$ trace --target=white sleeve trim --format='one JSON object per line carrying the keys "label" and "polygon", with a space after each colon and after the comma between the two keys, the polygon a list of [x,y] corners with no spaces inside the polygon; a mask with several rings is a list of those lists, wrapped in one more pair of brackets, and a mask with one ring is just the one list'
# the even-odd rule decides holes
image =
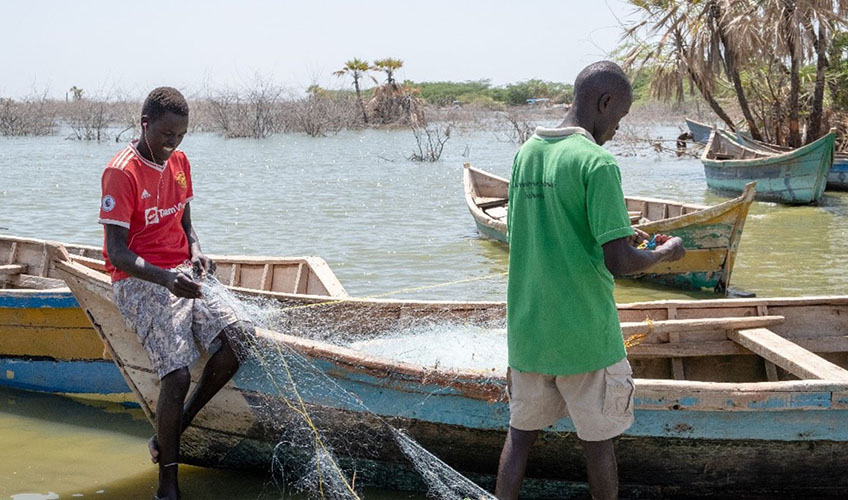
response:
{"label": "white sleeve trim", "polygon": [[127,229],[131,228],[130,227],[130,224],[126,222],[110,219],[106,219],[100,218],[98,222],[105,225],[115,225],[123,227]]}
{"label": "white sleeve trim", "polygon": [[192,201],[194,197],[192,196],[193,197],[188,197],[185,201],[186,205],[187,204],[191,201]]}

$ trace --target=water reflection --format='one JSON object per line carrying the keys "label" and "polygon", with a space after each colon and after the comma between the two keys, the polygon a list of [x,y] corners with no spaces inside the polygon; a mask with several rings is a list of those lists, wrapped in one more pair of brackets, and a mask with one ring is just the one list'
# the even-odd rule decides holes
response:
{"label": "water reflection", "polygon": [[[155,492],[158,468],[149,462],[147,440],[153,431],[140,409],[129,409],[117,404],[88,402],[59,396],[34,393],[0,387],[0,440],[3,450],[0,454],[0,498],[30,500],[54,498],[139,499],[149,500]],[[305,499],[303,495],[285,495],[268,474],[240,471],[216,470],[180,465],[181,490],[185,498],[270,499]],[[365,489],[365,498],[383,500],[402,498],[423,499],[419,495]]]}

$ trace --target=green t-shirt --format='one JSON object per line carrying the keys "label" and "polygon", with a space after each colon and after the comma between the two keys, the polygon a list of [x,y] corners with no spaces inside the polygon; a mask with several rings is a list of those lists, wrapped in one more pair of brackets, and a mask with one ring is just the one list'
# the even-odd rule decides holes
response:
{"label": "green t-shirt", "polygon": [[507,321],[509,366],[516,370],[554,375],[567,375],[598,370],[620,361],[626,355],[613,293],[614,280],[604,263],[603,244],[633,234],[622,191],[620,171],[613,156],[594,142],[589,133],[577,126],[563,129],[537,129],[536,134],[521,147],[514,160],[509,191],[508,230],[510,249],[507,301]]}

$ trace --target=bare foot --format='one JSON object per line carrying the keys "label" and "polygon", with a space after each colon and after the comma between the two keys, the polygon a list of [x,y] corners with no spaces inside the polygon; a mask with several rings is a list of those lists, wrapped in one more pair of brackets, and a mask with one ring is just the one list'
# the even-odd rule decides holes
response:
{"label": "bare foot", "polygon": [[159,455],[159,447],[158,440],[156,434],[149,439],[148,446],[151,458],[151,462],[155,464],[158,463]]}

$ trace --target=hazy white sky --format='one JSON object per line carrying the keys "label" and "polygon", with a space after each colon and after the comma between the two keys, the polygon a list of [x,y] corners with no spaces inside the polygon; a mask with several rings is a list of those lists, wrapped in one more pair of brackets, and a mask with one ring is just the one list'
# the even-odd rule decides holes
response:
{"label": "hazy white sky", "polygon": [[241,87],[249,84],[259,75],[294,89],[303,89],[312,83],[336,88],[343,83],[330,74],[354,56],[371,61],[390,56],[405,61],[398,78],[418,81],[491,79],[495,85],[534,78],[570,82],[584,65],[604,57],[618,44],[621,31],[616,17],[625,18],[633,11],[624,0],[477,1],[445,0],[278,1],[255,1],[227,2],[210,0],[90,1],[0,0],[0,12],[5,20],[0,35],[0,96],[20,97],[45,90],[59,98],[73,85],[83,88],[90,95],[120,89],[138,98],[157,85],[173,85],[192,95],[210,89]]}

